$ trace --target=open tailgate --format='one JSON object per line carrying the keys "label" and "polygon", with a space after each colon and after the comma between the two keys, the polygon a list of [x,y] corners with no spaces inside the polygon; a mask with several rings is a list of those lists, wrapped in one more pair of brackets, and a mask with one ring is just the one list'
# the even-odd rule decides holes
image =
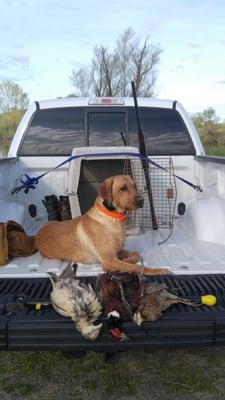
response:
{"label": "open tailgate", "polygon": [[[106,328],[104,317],[102,317],[104,324],[102,331],[98,339],[92,342],[84,339],[75,329],[71,320],[57,314],[51,306],[47,305],[50,301],[49,295],[51,290],[50,280],[46,278],[26,279],[0,279],[0,350],[12,350],[49,351],[53,350],[72,351],[114,351],[143,348],[194,346],[221,345],[225,344],[225,274],[216,275],[155,276],[148,279],[160,282],[164,282],[172,289],[178,289],[177,295],[196,300],[200,295],[214,294],[218,301],[215,307],[202,306],[198,307],[191,307],[181,304],[174,305],[164,313],[162,318],[155,322],[145,322],[140,328],[131,321],[124,322],[123,330],[129,337],[129,341],[120,342],[112,338]],[[38,303],[44,304],[39,310],[35,309]]]}

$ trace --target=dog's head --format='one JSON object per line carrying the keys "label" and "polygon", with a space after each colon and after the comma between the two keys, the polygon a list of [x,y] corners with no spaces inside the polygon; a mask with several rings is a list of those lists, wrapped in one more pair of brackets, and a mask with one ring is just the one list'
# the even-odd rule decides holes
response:
{"label": "dog's head", "polygon": [[139,208],[143,207],[143,198],[138,191],[135,183],[132,178],[128,175],[119,175],[108,178],[101,183],[99,194],[108,204],[112,205],[116,211],[121,213],[127,210],[135,210]]}

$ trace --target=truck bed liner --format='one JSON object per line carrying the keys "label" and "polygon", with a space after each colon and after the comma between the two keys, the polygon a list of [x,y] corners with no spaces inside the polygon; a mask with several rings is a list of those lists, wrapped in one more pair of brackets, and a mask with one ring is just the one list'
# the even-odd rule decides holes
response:
{"label": "truck bed liner", "polygon": [[[144,262],[146,266],[150,265],[156,267],[170,268],[174,274],[198,275],[202,273],[210,273],[219,274],[224,272],[225,268],[225,244],[199,240],[191,233],[187,227],[187,219],[176,220],[173,233],[168,242],[167,241],[162,245],[157,244],[167,238],[169,234],[168,230],[160,230],[153,233],[149,230],[142,234],[136,235],[131,235],[127,237],[126,248],[132,251],[138,251],[143,257]],[[0,269],[0,278],[7,278],[11,276],[24,279],[32,276],[32,278],[45,278],[48,270],[59,274],[65,267],[68,262],[60,260],[53,260],[42,257],[40,253],[38,252],[28,257],[20,257],[14,258],[8,263]],[[102,270],[99,264],[87,266],[82,266],[80,263],[77,272],[78,276],[98,275]]]}
{"label": "truck bed liner", "polygon": [[[202,275],[156,276],[149,278],[155,281],[167,283],[168,287],[178,289],[178,294],[191,299],[206,294],[214,294],[218,300],[217,305],[213,307],[204,306],[195,308],[189,307],[181,304],[175,305],[165,312],[160,320],[155,322],[145,322],[141,328],[130,321],[124,322],[124,330],[131,340],[125,342],[119,342],[110,337],[107,331],[104,317],[101,318],[104,324],[100,337],[94,342],[83,339],[75,329],[70,319],[62,317],[53,310],[51,305],[38,311],[34,308],[34,303],[48,303],[51,287],[50,282],[47,278],[31,279],[0,279],[0,350],[22,350],[39,351],[43,350],[84,351],[88,350],[99,351],[119,351],[131,349],[172,346],[216,345],[225,344],[225,273],[216,275]],[[21,306],[21,298],[27,303]]]}

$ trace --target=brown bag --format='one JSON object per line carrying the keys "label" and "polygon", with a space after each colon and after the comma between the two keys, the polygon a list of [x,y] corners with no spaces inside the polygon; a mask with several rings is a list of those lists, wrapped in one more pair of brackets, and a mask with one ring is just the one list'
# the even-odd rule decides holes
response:
{"label": "brown bag", "polygon": [[0,223],[0,266],[5,265],[7,261],[11,258],[21,256],[28,256],[36,252],[37,250],[35,246],[35,241],[34,237],[26,235],[24,230],[21,225],[20,225],[14,221],[9,221],[5,223]]}

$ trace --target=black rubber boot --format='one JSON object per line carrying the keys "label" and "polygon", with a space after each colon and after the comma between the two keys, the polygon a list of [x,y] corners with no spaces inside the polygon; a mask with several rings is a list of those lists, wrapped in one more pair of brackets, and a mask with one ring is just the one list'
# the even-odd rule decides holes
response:
{"label": "black rubber boot", "polygon": [[56,195],[48,195],[50,196],[45,196],[45,200],[42,200],[42,202],[46,208],[48,216],[48,221],[61,221],[60,208],[58,199]]}
{"label": "black rubber boot", "polygon": [[69,198],[68,196],[59,196],[59,206],[61,218],[62,221],[68,220],[72,219],[71,211],[70,207]]}

